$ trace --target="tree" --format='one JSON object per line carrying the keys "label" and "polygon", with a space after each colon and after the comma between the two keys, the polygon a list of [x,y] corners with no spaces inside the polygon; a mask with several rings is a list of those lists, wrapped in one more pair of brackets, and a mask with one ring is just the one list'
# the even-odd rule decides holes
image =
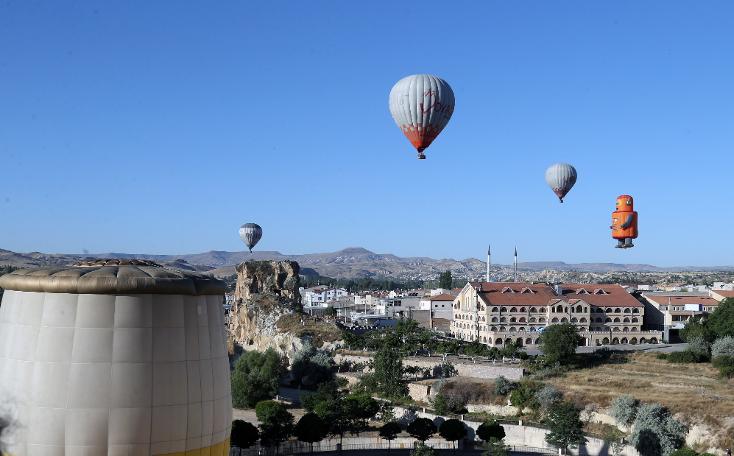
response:
{"label": "tree", "polygon": [[294,434],[299,441],[310,443],[310,452],[313,453],[313,443],[321,441],[328,433],[328,426],[319,416],[312,412],[308,412],[302,416],[297,423],[294,430]]}
{"label": "tree", "polygon": [[694,354],[697,359],[704,361],[710,360],[710,353],[711,345],[708,340],[701,336],[696,336],[688,340],[688,351]]}
{"label": "tree", "polygon": [[527,407],[536,408],[535,399],[535,395],[537,388],[536,384],[524,381],[519,384],[519,386],[510,393],[510,401],[513,406],[517,407],[521,410]]}
{"label": "tree", "polygon": [[253,424],[240,420],[234,420],[232,423],[230,440],[231,446],[239,448],[248,448],[254,444],[259,438],[259,431]]}
{"label": "tree", "polygon": [[375,416],[380,410],[380,404],[367,393],[356,393],[348,396],[343,399],[343,405],[349,424],[350,431],[357,434],[367,427],[367,421]]}
{"label": "tree", "polygon": [[399,398],[404,397],[407,393],[407,388],[403,379],[403,372],[402,355],[394,348],[400,346],[400,340],[396,337],[390,334],[383,342],[374,357],[373,364],[373,379],[378,392],[389,398]]}
{"label": "tree", "polygon": [[381,438],[388,441],[388,452],[390,451],[391,441],[395,439],[402,430],[400,426],[397,422],[393,421],[389,421],[380,427],[379,434]]}
{"label": "tree", "polygon": [[260,431],[261,441],[264,445],[277,447],[291,435],[293,430],[293,417],[287,410],[284,404],[270,400],[258,402],[255,408],[257,418],[260,422]]}
{"label": "tree", "polygon": [[611,405],[611,416],[615,419],[617,423],[626,426],[630,426],[634,421],[636,417],[639,405],[639,401],[630,395],[621,395],[612,400]]}
{"label": "tree", "polygon": [[457,419],[450,419],[445,421],[440,425],[439,430],[439,435],[449,442],[454,442],[454,450],[456,450],[458,441],[465,438],[467,434],[467,430],[463,422]]}
{"label": "tree", "polygon": [[728,298],[722,301],[717,307],[715,311],[711,313],[706,321],[706,325],[714,336],[714,338],[720,338],[728,336],[734,336],[734,299]]}
{"label": "tree", "polygon": [[675,450],[684,445],[687,428],[673,417],[669,410],[661,405],[653,403],[654,404],[644,404],[639,407],[630,435],[630,441],[642,456],[668,456]]}
{"label": "tree", "polygon": [[255,351],[247,351],[237,361],[231,377],[232,397],[234,408],[251,408],[261,401],[274,398],[278,391],[279,379],[284,370],[284,362],[280,355],[271,348],[263,353]]}
{"label": "tree", "polygon": [[451,289],[452,287],[453,280],[452,279],[452,274],[450,270],[449,271],[445,271],[440,274],[439,279],[439,288],[447,289]]}
{"label": "tree", "polygon": [[566,365],[572,363],[575,358],[576,349],[579,344],[580,338],[575,326],[569,323],[564,323],[560,324],[554,324],[549,326],[545,329],[540,337],[540,347],[544,355],[546,364],[551,365],[557,364]]}
{"label": "tree", "polygon": [[477,429],[476,434],[482,441],[488,442],[492,439],[501,440],[506,436],[503,426],[496,421],[484,421]]}
{"label": "tree", "polygon": [[583,433],[583,424],[580,419],[580,410],[572,403],[566,401],[557,403],[549,410],[546,421],[549,431],[545,438],[548,443],[560,449],[565,453],[568,447],[575,447],[586,442],[586,439]]}
{"label": "tree", "polygon": [[411,436],[420,441],[424,442],[437,432],[437,428],[433,421],[427,418],[416,418],[413,422],[409,424],[406,430]]}
{"label": "tree", "polygon": [[483,449],[482,456],[505,456],[508,454],[506,446],[503,441],[495,438],[491,438],[491,439],[483,444]]}
{"label": "tree", "polygon": [[425,445],[422,441],[415,446],[415,448],[411,451],[410,456],[435,456],[435,452],[432,447]]}

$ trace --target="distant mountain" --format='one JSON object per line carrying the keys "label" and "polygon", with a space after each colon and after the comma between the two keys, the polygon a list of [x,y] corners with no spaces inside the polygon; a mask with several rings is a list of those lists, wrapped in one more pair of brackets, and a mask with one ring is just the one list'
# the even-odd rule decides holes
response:
{"label": "distant mountain", "polygon": [[[360,247],[350,247],[336,252],[288,255],[272,251],[240,252],[212,251],[194,254],[172,255],[129,254],[125,253],[73,254],[18,253],[0,249],[0,265],[9,265],[19,267],[32,267],[69,264],[86,257],[149,259],[171,267],[200,271],[207,271],[218,276],[233,275],[235,265],[250,259],[263,260],[295,260],[310,276],[316,273],[326,276],[338,278],[371,277],[388,277],[398,279],[434,279],[443,271],[450,270],[456,277],[477,278],[486,274],[484,261],[472,258],[462,260],[448,259],[434,259],[427,257],[399,257],[392,254],[379,254]],[[520,272],[518,279],[527,280],[547,280],[556,277],[567,277],[571,274],[639,273],[650,272],[654,273],[702,271],[734,271],[733,266],[693,267],[660,267],[644,264],[586,263],[573,264],[557,262],[524,262],[517,265]],[[493,280],[510,280],[514,277],[510,265],[492,265]]]}

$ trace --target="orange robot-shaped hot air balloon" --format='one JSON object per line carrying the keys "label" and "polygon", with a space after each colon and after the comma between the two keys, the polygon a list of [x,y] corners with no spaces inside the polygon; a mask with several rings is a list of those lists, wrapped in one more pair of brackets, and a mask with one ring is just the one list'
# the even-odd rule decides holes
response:
{"label": "orange robot-shaped hot air balloon", "polygon": [[634,246],[632,239],[638,238],[637,212],[633,210],[633,198],[629,195],[619,195],[616,201],[616,209],[612,214],[612,224],[610,227],[612,230],[612,237],[618,241],[616,248],[630,248]]}

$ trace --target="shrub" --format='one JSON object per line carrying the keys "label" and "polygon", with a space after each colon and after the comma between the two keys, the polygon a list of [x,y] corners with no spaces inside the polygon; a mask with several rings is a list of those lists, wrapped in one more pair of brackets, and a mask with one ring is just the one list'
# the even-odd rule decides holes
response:
{"label": "shrub", "polygon": [[710,351],[711,345],[704,337],[700,336],[696,336],[689,339],[688,344],[688,350],[692,353],[699,359],[708,360]]}
{"label": "shrub", "polygon": [[421,442],[420,441],[410,453],[411,456],[435,456],[436,453],[432,447],[428,446]]}
{"label": "shrub", "polygon": [[643,404],[639,408],[630,436],[630,441],[643,456],[669,456],[676,449],[683,445],[687,431],[686,426],[673,418],[669,410],[659,404]]}
{"label": "shrub", "polygon": [[708,359],[708,355],[704,356],[698,353],[694,352],[690,350],[686,350],[681,352],[673,352],[668,355],[667,360],[672,363],[695,363],[706,362]]}
{"label": "shrub", "polygon": [[669,455],[672,456],[699,456],[699,453],[698,453],[694,450],[688,447],[683,447],[674,451]]}
{"label": "shrub", "polygon": [[521,382],[518,387],[511,392],[510,397],[510,401],[513,406],[517,407],[521,410],[526,407],[535,408],[537,404],[535,402],[535,394],[537,390],[537,386],[528,382]]}
{"label": "shrub", "polygon": [[563,394],[558,389],[551,385],[546,385],[541,388],[535,393],[535,401],[539,407],[543,410],[547,410],[554,404],[561,401],[563,398]]}
{"label": "shrub", "polygon": [[635,420],[639,406],[639,401],[630,395],[621,395],[614,399],[611,404],[611,416],[620,424],[627,426],[631,425]]}
{"label": "shrub", "polygon": [[657,359],[663,360],[667,360],[668,358],[668,354],[666,353],[657,353],[656,356]]}
{"label": "shrub", "polygon": [[712,359],[718,357],[725,356],[734,357],[734,337],[730,336],[726,336],[715,340],[711,347],[711,355]]}
{"label": "shrub", "polygon": [[515,382],[510,381],[503,376],[499,376],[495,381],[495,394],[505,396],[509,394],[519,385]]}
{"label": "shrub", "polygon": [[713,359],[713,366],[719,369],[721,376],[726,378],[730,378],[734,377],[734,356],[719,356]]}
{"label": "shrub", "polygon": [[284,361],[272,348],[262,353],[255,351],[249,351],[242,355],[237,362],[231,375],[232,397],[234,407],[241,408],[251,408],[261,401],[274,398],[278,391],[279,379],[284,370]]}

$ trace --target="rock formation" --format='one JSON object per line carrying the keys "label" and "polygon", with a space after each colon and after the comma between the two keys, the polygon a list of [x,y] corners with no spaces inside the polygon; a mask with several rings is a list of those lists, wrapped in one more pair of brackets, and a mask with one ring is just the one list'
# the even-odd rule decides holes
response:
{"label": "rock formation", "polygon": [[289,332],[280,331],[277,324],[281,317],[298,313],[301,308],[299,288],[299,264],[292,261],[249,261],[236,266],[237,274],[234,303],[230,311],[229,327],[231,348],[233,352],[235,344],[246,350],[256,350],[261,351],[271,348],[290,357],[304,345],[300,337]]}

